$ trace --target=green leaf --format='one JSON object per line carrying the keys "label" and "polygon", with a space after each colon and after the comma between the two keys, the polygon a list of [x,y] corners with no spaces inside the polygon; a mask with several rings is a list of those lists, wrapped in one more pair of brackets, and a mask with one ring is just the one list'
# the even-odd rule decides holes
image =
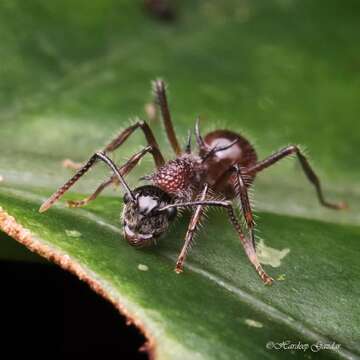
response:
{"label": "green leaf", "polygon": [[[360,111],[357,37],[359,4],[355,1],[340,5],[334,1],[235,1],[179,2],[177,22],[165,24],[148,17],[139,4],[131,1],[49,2],[36,0],[26,3],[20,1],[4,2],[0,5],[1,66],[0,70],[1,140],[0,175],[4,178],[0,185],[0,227],[22,243],[80,276],[137,324],[151,340],[157,359],[200,358],[208,359],[259,358],[318,357],[355,358],[359,356],[360,318],[358,277],[360,273],[358,240],[360,231],[358,178],[360,174],[359,158],[355,152],[360,140],[360,126],[357,118]],[[122,203],[118,190],[110,191],[84,209],[66,209],[62,202],[45,214],[36,212],[42,201],[71,176],[71,171],[60,167],[65,158],[84,161],[137,115],[145,118],[144,105],[151,100],[150,81],[161,75],[169,84],[171,108],[177,130],[183,142],[197,115],[201,114],[203,133],[221,126],[245,134],[255,144],[261,159],[290,142],[305,145],[330,200],[348,200],[351,210],[338,212],[321,208],[295,159],[278,165],[257,177],[254,194],[263,249],[275,266],[279,249],[283,256],[278,267],[264,266],[277,281],[272,287],[264,287],[250,265],[224,215],[212,212],[187,260],[185,272],[178,276],[173,270],[189,218],[184,216],[154,249],[139,250],[129,247],[122,237],[119,219]],[[292,343],[312,344],[318,341],[341,344],[338,351],[279,351],[265,348],[268,342],[280,343],[288,340]],[[68,198],[80,198],[94,189],[109,172],[100,166],[82,179]],[[143,136],[137,133],[117,152],[116,161],[120,164],[144,144]],[[152,126],[167,157],[172,157],[160,123],[153,121]],[[145,160],[128,180],[134,187],[139,176],[151,172],[152,162]],[[4,212],[14,217],[20,228]]]}

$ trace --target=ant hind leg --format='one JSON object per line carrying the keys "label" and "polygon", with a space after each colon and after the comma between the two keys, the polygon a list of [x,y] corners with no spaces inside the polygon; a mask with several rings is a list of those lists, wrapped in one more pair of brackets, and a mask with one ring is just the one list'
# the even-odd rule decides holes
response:
{"label": "ant hind leg", "polygon": [[329,202],[325,199],[319,179],[309,162],[305,155],[301,151],[298,146],[294,145],[290,145],[271,155],[267,158],[248,168],[247,171],[250,174],[255,174],[273,165],[282,159],[286,157],[294,154],[296,155],[307,178],[314,186],[320,203],[322,205],[329,208],[338,210],[345,209],[349,206],[344,202],[336,203]]}
{"label": "ant hind leg", "polygon": [[75,201],[73,200],[68,200],[67,203],[68,207],[73,208],[81,207],[86,205],[90,202],[96,199],[99,194],[106,188],[117,181],[115,176],[111,176],[110,179],[107,180],[100,184],[93,194],[92,194],[84,199]]}

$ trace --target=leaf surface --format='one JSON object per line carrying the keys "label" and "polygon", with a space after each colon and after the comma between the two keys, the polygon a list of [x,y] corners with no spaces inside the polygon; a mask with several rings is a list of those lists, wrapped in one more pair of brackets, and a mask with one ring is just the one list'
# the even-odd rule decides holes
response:
{"label": "leaf surface", "polygon": [[[360,143],[358,98],[360,81],[358,66],[359,53],[356,48],[359,6],[357,2],[343,4],[340,9],[335,1],[296,1],[244,2],[233,1],[181,2],[177,22],[165,25],[148,17],[139,6],[130,1],[93,1],[89,3],[64,1],[56,4],[38,0],[27,3],[17,1],[1,3],[0,15],[1,65],[0,70],[0,176],[0,206],[29,232],[36,251],[47,248],[45,255],[73,271],[79,268],[84,279],[138,323],[153,340],[155,353],[159,359],[176,358],[222,359],[237,358],[288,358],[289,352],[266,349],[266,343],[290,340],[294,343],[335,342],[341,344],[340,351],[306,351],[307,357],[359,357],[360,319],[358,278],[360,273],[358,240],[360,231],[359,158],[354,154]],[[119,190],[109,191],[85,209],[71,210],[60,204],[41,216],[37,210],[42,201],[72,175],[71,171],[60,167],[66,157],[82,162],[108,141],[136,115],[146,119],[145,104],[151,101],[150,81],[160,76],[169,82],[170,102],[177,131],[183,144],[196,116],[201,115],[203,133],[222,126],[244,134],[255,144],[261,159],[289,143],[304,144],[330,199],[349,201],[349,211],[335,212],[320,207],[296,160],[285,161],[259,175],[254,187],[253,197],[258,216],[257,225],[266,246],[280,251],[290,250],[280,261],[280,267],[264,266],[277,281],[273,287],[264,287],[249,264],[233,231],[222,213],[211,212],[188,258],[186,270],[180,277],[172,270],[186,230],[188,215],[179,220],[156,248],[139,251],[128,246],[122,237],[119,218],[122,204]],[[67,197],[77,199],[92,191],[109,172],[100,165],[82,180]],[[135,135],[114,156],[119,164],[145,144],[141,133]],[[151,123],[167,158],[173,157],[158,121]],[[153,170],[149,158],[128,179],[134,187],[140,176]],[[293,357],[303,358],[304,352],[292,351]]]}

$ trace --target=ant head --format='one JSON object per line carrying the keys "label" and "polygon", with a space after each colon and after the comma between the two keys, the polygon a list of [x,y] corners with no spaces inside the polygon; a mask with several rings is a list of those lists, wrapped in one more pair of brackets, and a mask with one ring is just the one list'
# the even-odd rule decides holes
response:
{"label": "ant head", "polygon": [[173,203],[171,196],[159,188],[151,185],[146,185],[137,188],[132,191],[133,199],[126,192],[124,196],[124,207],[122,215],[122,221],[124,229],[124,235],[129,244],[135,246],[144,246],[152,244],[158,238],[167,230],[172,220],[176,217],[177,211],[174,206],[163,211],[158,211],[163,207]]}

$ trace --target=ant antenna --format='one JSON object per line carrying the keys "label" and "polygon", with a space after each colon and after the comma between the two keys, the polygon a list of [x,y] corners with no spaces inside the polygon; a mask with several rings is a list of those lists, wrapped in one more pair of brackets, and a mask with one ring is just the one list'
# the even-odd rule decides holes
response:
{"label": "ant antenna", "polygon": [[212,206],[227,207],[231,206],[231,202],[229,201],[206,200],[205,200],[196,200],[198,201],[194,201],[179,203],[175,203],[166,205],[159,209],[157,210],[160,212],[167,210],[171,208],[185,207],[198,206]]}
{"label": "ant antenna", "polygon": [[113,171],[118,178],[121,184],[125,190],[131,200],[131,201],[135,202],[135,198],[131,190],[117,167],[114,163],[106,154],[102,152],[98,152],[97,154],[96,152],[97,157],[107,164]]}
{"label": "ant antenna", "polygon": [[202,159],[202,163],[204,162],[211,156],[218,152],[226,150],[230,148],[237,143],[239,139],[237,139],[232,142],[231,143],[224,146],[216,146],[211,149]]}
{"label": "ant antenna", "polygon": [[188,133],[187,144],[186,142],[185,151],[188,154],[192,153],[191,152],[191,130],[189,130]]}
{"label": "ant antenna", "polygon": [[128,195],[130,200],[134,202],[135,198],[129,187],[125,181],[119,170],[110,158],[103,152],[99,152],[94,154],[82,168],[80,168],[76,174],[62,186],[49,198],[40,206],[39,212],[43,212],[47,210],[72,186],[77,182],[79,178],[83,176],[99,159],[106,163],[113,171],[118,178],[121,184],[125,190]]}
{"label": "ant antenna", "polygon": [[197,143],[200,149],[202,149],[206,147],[206,146],[202,137],[200,133],[199,122],[200,122],[200,118],[199,116],[196,120],[195,127],[195,134]]}

